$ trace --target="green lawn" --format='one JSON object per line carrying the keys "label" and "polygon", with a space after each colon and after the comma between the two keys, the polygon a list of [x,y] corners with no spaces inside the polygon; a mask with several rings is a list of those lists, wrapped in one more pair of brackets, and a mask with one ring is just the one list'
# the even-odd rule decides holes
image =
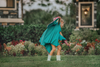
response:
{"label": "green lawn", "polygon": [[94,55],[80,56],[66,55],[65,55],[61,56],[61,57],[63,61],[56,61],[56,56],[52,56],[52,57],[51,61],[45,61],[47,60],[47,56],[29,56],[15,57],[4,57],[0,56],[0,67],[100,67],[100,55]]}

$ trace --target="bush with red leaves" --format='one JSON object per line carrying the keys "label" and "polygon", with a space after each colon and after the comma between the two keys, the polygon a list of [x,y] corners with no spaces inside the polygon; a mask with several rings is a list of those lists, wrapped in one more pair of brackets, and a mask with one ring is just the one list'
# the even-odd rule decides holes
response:
{"label": "bush with red leaves", "polygon": [[14,40],[10,42],[12,43],[11,44],[15,46],[16,45],[20,42]]}

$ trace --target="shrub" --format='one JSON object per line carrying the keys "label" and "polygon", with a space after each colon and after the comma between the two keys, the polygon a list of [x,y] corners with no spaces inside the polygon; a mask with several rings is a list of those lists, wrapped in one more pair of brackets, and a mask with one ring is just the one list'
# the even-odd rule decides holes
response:
{"label": "shrub", "polygon": [[100,44],[97,44],[95,47],[95,53],[96,55],[100,55]]}
{"label": "shrub", "polygon": [[62,50],[67,51],[65,50],[69,50],[69,45],[68,47],[65,43],[63,44],[62,45]]}
{"label": "shrub", "polygon": [[89,47],[88,54],[91,55],[95,55],[95,49],[93,47]]}
{"label": "shrub", "polygon": [[14,46],[18,44],[19,42],[14,40],[12,42],[11,40],[11,45],[15,45]]}
{"label": "shrub", "polygon": [[72,30],[70,29],[66,29],[64,26],[62,29],[62,33],[65,38],[69,41],[69,38],[72,33]]}
{"label": "shrub", "polygon": [[77,45],[71,49],[73,54],[77,55],[75,54],[81,54],[83,50],[83,47],[78,45]]}
{"label": "shrub", "polygon": [[31,43],[31,41],[25,41],[24,45],[27,50],[29,51],[29,49],[28,48]]}
{"label": "shrub", "polygon": [[[0,42],[1,44],[5,43],[3,41],[4,33],[5,29],[2,27],[0,27]],[[5,34],[6,34],[6,33],[5,32]],[[3,42],[4,43],[2,43],[2,42]]]}
{"label": "shrub", "polygon": [[[46,26],[44,25],[31,25],[27,26],[29,25],[19,26],[15,25],[17,26],[10,27],[12,26],[6,27],[0,31],[4,30],[3,31],[0,35],[2,35],[1,39],[2,38],[1,40],[0,40],[2,44],[4,43],[8,43],[8,42],[13,41],[15,44],[16,39],[17,41],[22,40],[27,40],[25,41],[29,40],[35,43],[39,43],[39,40],[42,34],[46,28]],[[15,40],[14,42],[13,39],[14,40]],[[0,26],[0,28],[1,28],[1,27]],[[12,30],[12,28],[13,28],[13,29]],[[39,31],[39,32],[38,33],[38,31]]]}
{"label": "shrub", "polygon": [[95,31],[99,34],[97,35],[100,35],[100,29]]}
{"label": "shrub", "polygon": [[7,46],[10,46],[11,44],[11,42],[9,42],[8,41]]}
{"label": "shrub", "polygon": [[89,53],[85,50],[83,50],[82,55],[87,55]]}
{"label": "shrub", "polygon": [[35,51],[36,55],[47,55],[47,53],[46,49],[42,48],[44,47],[40,45],[35,47]]}
{"label": "shrub", "polygon": [[15,54],[17,56],[23,55],[22,51],[27,51],[25,47],[23,46],[25,45],[19,44],[15,45],[17,46],[12,45],[8,46],[12,48],[11,49],[9,52],[4,50],[3,54],[4,52],[4,56],[5,54],[8,55],[14,56],[13,55]]}
{"label": "shrub", "polygon": [[29,51],[28,55],[34,55],[35,53],[35,44],[30,42],[29,41],[29,45],[27,41],[28,51]]}
{"label": "shrub", "polygon": [[72,31],[72,35],[71,33],[69,40],[70,39],[71,42],[75,42],[77,38],[78,39],[85,40],[88,42],[91,42],[95,40],[95,39],[99,37],[99,36],[96,31],[92,31],[88,29],[84,29],[86,28],[82,29],[84,30]]}
{"label": "shrub", "polygon": [[2,46],[0,42],[0,51],[2,51]]}
{"label": "shrub", "polygon": [[57,47],[56,49],[53,54],[53,55],[57,55]]}
{"label": "shrub", "polygon": [[82,46],[77,45],[70,50],[75,51],[82,48]]}
{"label": "shrub", "polygon": [[7,46],[11,47],[11,49],[8,53],[8,51],[4,49],[3,55],[8,56],[6,55],[16,56],[27,55],[31,56],[30,55],[34,56],[32,55],[40,55],[38,56],[43,55],[47,55],[47,51],[46,50],[43,46],[39,45],[37,46],[33,43],[30,41],[25,41],[24,45],[23,45],[20,43],[14,46],[15,45],[8,45],[12,43],[10,41]]}
{"label": "shrub", "polygon": [[[60,55],[64,55],[65,53],[65,51],[61,50]],[[58,51],[57,47],[56,49],[53,54],[53,55],[57,55],[57,49]]]}
{"label": "shrub", "polygon": [[25,47],[23,46],[25,45],[19,44],[15,46],[15,52],[17,56],[21,55],[22,53],[20,52],[24,50],[25,51],[27,51]]}
{"label": "shrub", "polygon": [[14,45],[9,46],[11,47],[11,50],[9,51],[9,55],[13,56],[14,52],[16,55],[17,51]]}
{"label": "shrub", "polygon": [[62,49],[60,53],[61,55],[65,55],[64,51]]}
{"label": "shrub", "polygon": [[42,24],[46,25],[52,21],[53,17],[54,16],[49,13],[43,10],[39,9],[35,10],[32,10],[28,12],[28,10],[24,16],[25,25],[28,24],[26,25],[30,24],[28,25],[32,24],[34,25],[38,24],[40,24],[44,25]]}
{"label": "shrub", "polygon": [[84,47],[88,46],[87,45],[87,43],[84,39],[80,44]]}

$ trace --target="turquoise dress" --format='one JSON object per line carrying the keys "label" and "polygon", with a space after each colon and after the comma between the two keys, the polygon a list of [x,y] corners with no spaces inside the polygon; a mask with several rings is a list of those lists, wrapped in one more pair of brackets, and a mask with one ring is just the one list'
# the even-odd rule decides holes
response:
{"label": "turquoise dress", "polygon": [[66,38],[65,38],[61,35],[60,34],[61,30],[60,23],[58,25],[58,19],[56,19],[56,20],[49,24],[47,28],[42,35],[39,41],[41,45],[45,46],[46,50],[50,53],[50,52],[52,49],[52,48],[51,44],[55,46],[56,46],[60,45],[58,41],[59,40],[66,40]]}

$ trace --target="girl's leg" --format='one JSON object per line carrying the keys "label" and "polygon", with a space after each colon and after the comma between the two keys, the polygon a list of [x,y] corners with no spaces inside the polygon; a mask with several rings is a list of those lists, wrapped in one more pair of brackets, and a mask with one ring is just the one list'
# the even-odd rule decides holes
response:
{"label": "girl's leg", "polygon": [[60,55],[61,47],[59,44],[57,47],[58,48],[57,53],[57,55]]}
{"label": "girl's leg", "polygon": [[49,55],[48,56],[47,61],[50,61],[51,57],[53,53],[56,49],[54,45],[51,44],[52,48],[52,49]]}
{"label": "girl's leg", "polygon": [[60,57],[61,46],[59,45],[57,47],[58,49],[56,58],[58,62],[59,61],[61,60]]}
{"label": "girl's leg", "polygon": [[52,48],[52,49],[49,55],[51,55],[51,57],[53,53],[56,49],[55,46],[51,44]]}

